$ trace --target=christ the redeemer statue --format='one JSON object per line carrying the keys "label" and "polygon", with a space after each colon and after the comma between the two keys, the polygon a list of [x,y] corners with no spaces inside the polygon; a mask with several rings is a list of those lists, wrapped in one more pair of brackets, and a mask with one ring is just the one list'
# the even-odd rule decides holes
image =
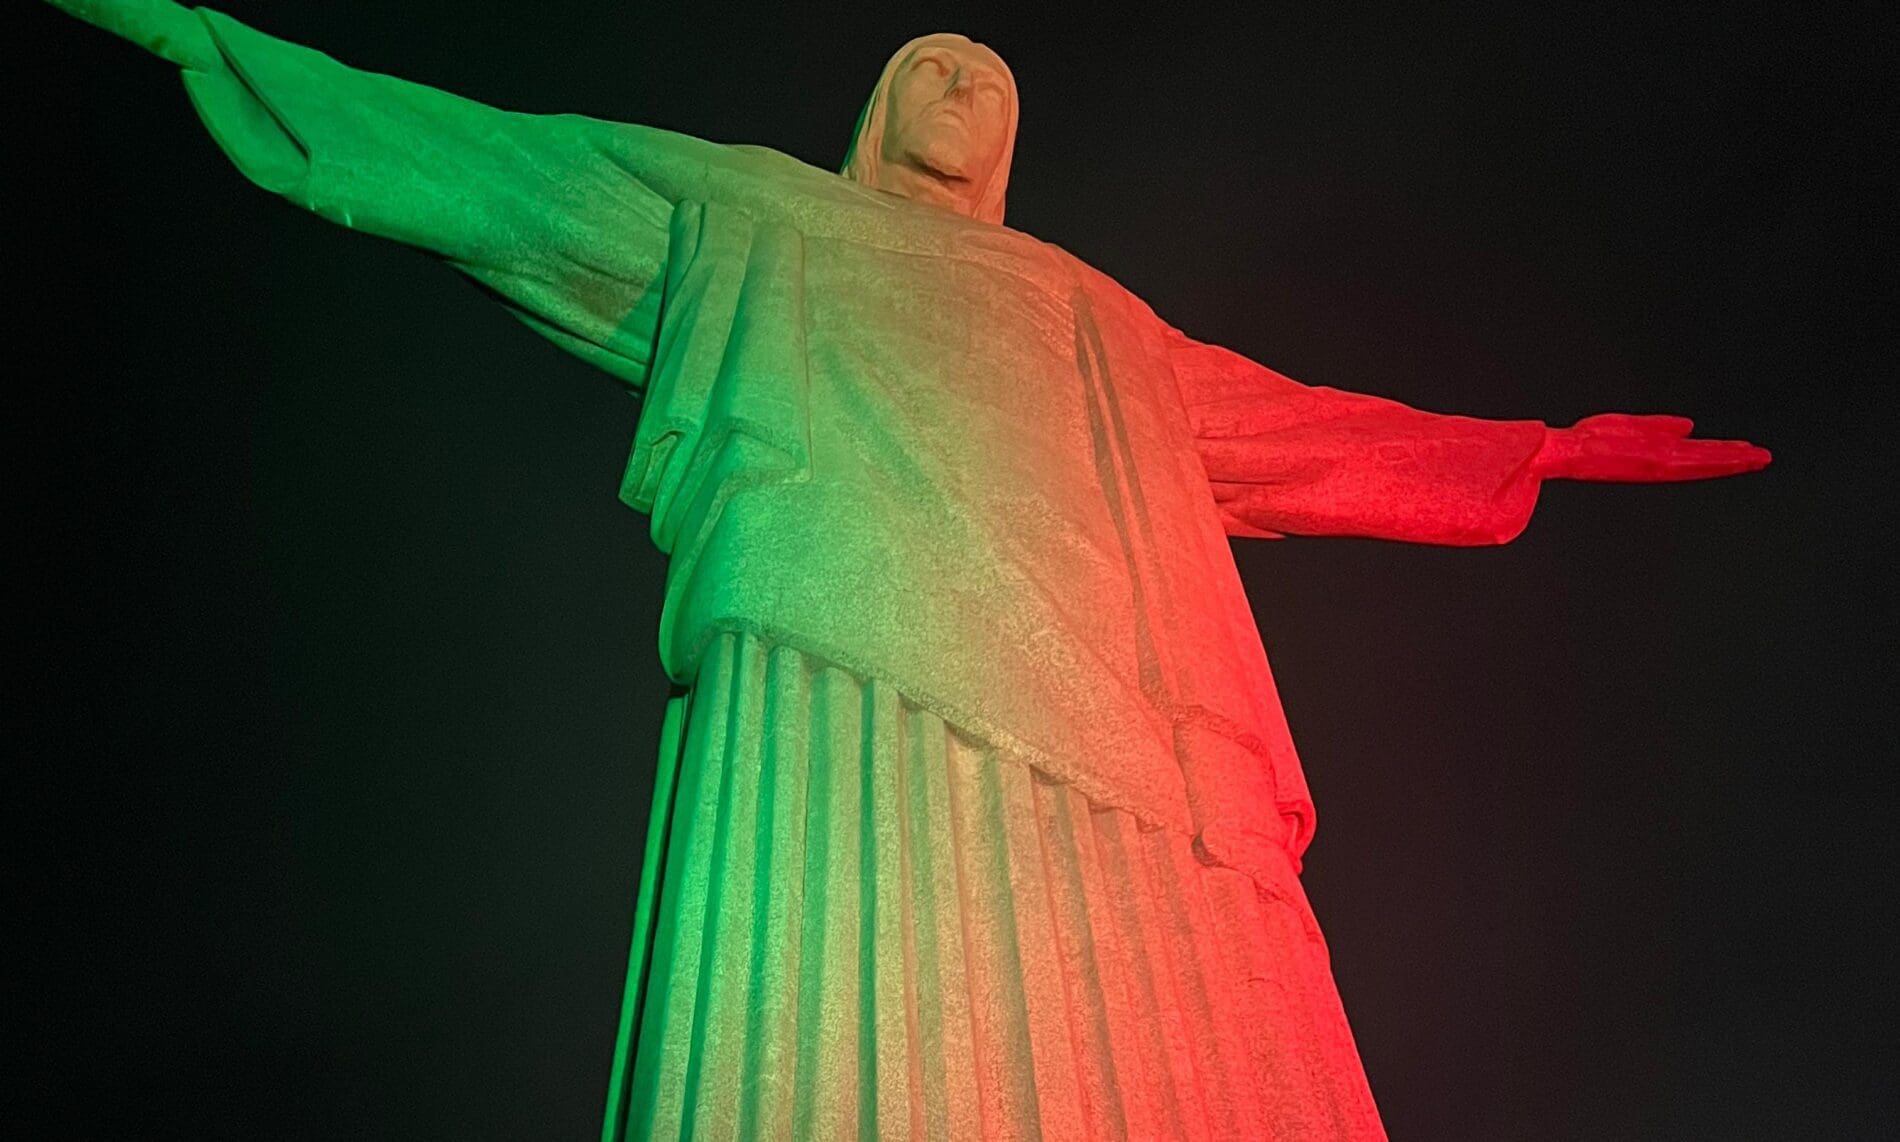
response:
{"label": "christ the redeemer statue", "polygon": [[660,652],[683,695],[669,706],[604,1134],[624,1138],[1372,1138],[1384,1136],[1297,872],[1315,818],[1227,537],[1344,534],[1460,545],[1505,543],[1525,527],[1542,479],[1675,480],[1753,470],[1768,454],[1743,442],[1693,440],[1679,417],[1605,415],[1563,428],[1423,413],[1384,399],[1302,384],[1183,333],[1069,253],[1002,225],[1018,100],[1010,73],[991,51],[960,36],[931,35],[903,46],[876,83],[839,174],[766,150],[574,116],[513,114],[334,61],[221,16],[157,0],[53,0],[175,62],[209,131],[248,179],[328,219],[430,251],[487,288],[532,328],[620,380],[644,401],[621,492],[669,557]]}

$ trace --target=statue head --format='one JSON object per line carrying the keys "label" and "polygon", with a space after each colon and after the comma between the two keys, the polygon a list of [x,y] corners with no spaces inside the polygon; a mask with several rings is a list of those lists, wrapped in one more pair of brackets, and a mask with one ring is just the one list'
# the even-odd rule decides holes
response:
{"label": "statue head", "polygon": [[859,183],[1000,225],[1017,123],[1017,95],[1012,75],[995,52],[960,35],[940,33],[913,39],[891,58],[861,115],[841,173]]}

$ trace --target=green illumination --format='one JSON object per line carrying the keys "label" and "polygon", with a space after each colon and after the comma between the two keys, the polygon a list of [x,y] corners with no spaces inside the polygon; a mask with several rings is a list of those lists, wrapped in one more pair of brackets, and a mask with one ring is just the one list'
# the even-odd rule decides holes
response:
{"label": "green illumination", "polygon": [[860,119],[841,175],[779,153],[576,116],[514,114],[332,60],[220,16],[156,0],[59,0],[181,66],[190,100],[236,168],[258,185],[336,223],[426,250],[490,291],[530,328],[618,379],[643,405],[620,492],[670,558],[658,650],[682,694],[667,708],[602,1137],[1375,1138],[1383,1135],[1297,874],[1314,810],[1228,544],[1229,536],[1360,535],[1455,545],[1507,542],[1527,523],[1543,478],[1679,480],[1760,467],[1767,454],[1740,442],[1691,441],[1680,418],[1602,416],[1568,429],[1425,413],[1378,398],[1307,386],[1175,329],[1120,285],[1057,247],[1001,225],[1018,109],[1012,78],[995,54],[957,35],[923,36],[893,55]]}

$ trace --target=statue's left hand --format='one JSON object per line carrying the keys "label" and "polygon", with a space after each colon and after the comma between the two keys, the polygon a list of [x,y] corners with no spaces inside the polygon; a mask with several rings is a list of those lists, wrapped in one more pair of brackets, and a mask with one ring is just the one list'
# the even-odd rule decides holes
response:
{"label": "statue's left hand", "polygon": [[1692,422],[1684,417],[1609,413],[1589,417],[1566,429],[1551,429],[1532,469],[1539,477],[1618,482],[1659,482],[1693,480],[1737,474],[1759,469],[1770,463],[1769,451],[1744,441],[1691,439]]}

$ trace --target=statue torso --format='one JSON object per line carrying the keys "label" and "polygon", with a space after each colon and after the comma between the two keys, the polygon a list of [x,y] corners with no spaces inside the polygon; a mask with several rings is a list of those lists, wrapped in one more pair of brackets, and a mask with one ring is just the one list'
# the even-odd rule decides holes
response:
{"label": "statue torso", "polygon": [[[1192,823],[1181,751],[1210,755],[1228,782],[1287,768],[1292,756],[1246,605],[1172,378],[1164,326],[1136,297],[1060,249],[1017,232],[894,199],[764,152],[783,190],[749,177],[735,195],[681,204],[673,219],[652,378],[624,496],[653,515],[654,538],[674,556],[661,639],[669,670],[685,680],[711,632],[735,627],[755,630],[888,682],[958,725],[1074,782],[1093,797],[1184,829]],[[1286,795],[1269,778],[1254,794],[1265,809]]]}

